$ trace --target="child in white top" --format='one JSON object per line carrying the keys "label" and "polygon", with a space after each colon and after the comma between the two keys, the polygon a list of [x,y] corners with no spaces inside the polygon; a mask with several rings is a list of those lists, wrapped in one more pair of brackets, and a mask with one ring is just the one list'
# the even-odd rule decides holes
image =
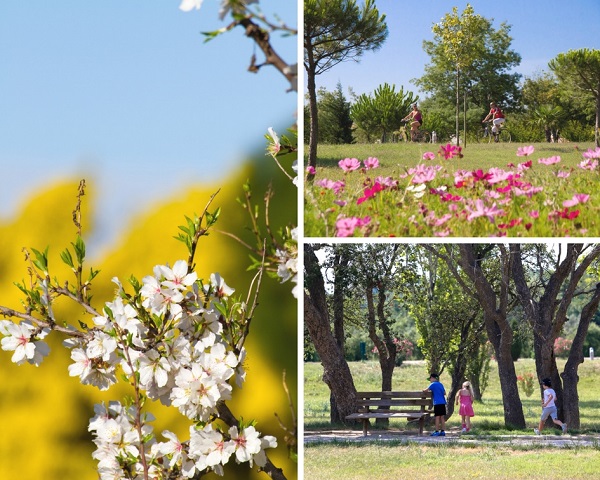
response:
{"label": "child in white top", "polygon": [[538,436],[543,429],[548,416],[550,416],[555,424],[560,425],[564,434],[567,430],[567,425],[557,418],[557,409],[555,404],[556,394],[552,388],[550,378],[542,379],[542,384],[544,391],[544,396],[542,402],[542,413],[538,428],[533,431]]}

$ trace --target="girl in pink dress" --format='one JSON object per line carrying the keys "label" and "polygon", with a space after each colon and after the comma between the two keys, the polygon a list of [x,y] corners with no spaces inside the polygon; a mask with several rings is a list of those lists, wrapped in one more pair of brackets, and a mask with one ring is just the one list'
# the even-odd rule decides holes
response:
{"label": "girl in pink dress", "polygon": [[471,423],[470,418],[474,416],[473,403],[473,396],[474,396],[472,387],[470,381],[465,381],[462,386],[462,388],[459,392],[456,398],[456,405],[460,404],[459,415],[461,415],[462,425],[462,433],[470,431],[471,427]]}

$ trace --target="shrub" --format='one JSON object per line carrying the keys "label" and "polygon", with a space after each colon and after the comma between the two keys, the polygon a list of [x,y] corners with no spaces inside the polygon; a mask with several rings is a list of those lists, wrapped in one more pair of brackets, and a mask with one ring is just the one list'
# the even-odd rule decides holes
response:
{"label": "shrub", "polygon": [[554,353],[556,357],[563,358],[567,358],[569,354],[573,341],[565,338],[559,337],[554,341]]}

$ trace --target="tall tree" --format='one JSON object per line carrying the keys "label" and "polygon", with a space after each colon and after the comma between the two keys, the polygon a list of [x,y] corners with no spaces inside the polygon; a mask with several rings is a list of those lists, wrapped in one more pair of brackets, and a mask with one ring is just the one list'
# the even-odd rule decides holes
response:
{"label": "tall tree", "polygon": [[307,73],[307,85],[310,116],[309,165],[316,168],[318,133],[318,114],[316,76],[327,71],[342,61],[351,60],[358,61],[365,52],[378,50],[387,38],[388,32],[385,15],[380,15],[374,0],[366,0],[360,8],[354,0],[304,0],[304,66]]}
{"label": "tall tree", "polygon": [[509,35],[510,27],[503,22],[498,29],[493,29],[492,21],[474,13],[472,5],[468,4],[460,16],[457,7],[443,17],[441,21],[433,26],[434,41],[423,41],[424,50],[431,58],[431,63],[425,66],[425,75],[415,80],[416,84],[426,91],[433,92],[434,96],[455,97],[455,125],[457,142],[459,138],[459,117],[461,98],[466,105],[468,95],[481,107],[487,106],[492,100],[503,106],[512,104],[518,96],[518,82],[521,75],[509,72],[512,68],[520,63],[521,57],[509,47],[513,39]]}
{"label": "tall tree", "polygon": [[338,421],[345,422],[345,417],[356,411],[356,390],[349,367],[344,357],[344,352],[331,329],[330,317],[322,270],[315,252],[319,247],[308,244],[304,244],[305,291],[304,296],[304,320],[314,345],[323,365],[323,379],[330,389],[331,395],[335,398],[334,405],[335,411],[331,412],[332,421]]}
{"label": "tall tree", "polygon": [[[453,412],[455,396],[465,379],[470,360],[476,356],[481,342],[480,334],[483,329],[481,309],[473,292],[464,291],[453,277],[448,268],[434,251],[441,247],[433,245],[423,245],[413,249],[413,255],[402,273],[402,300],[414,319],[421,338],[419,342],[420,347],[432,370],[441,373],[448,367],[452,381],[448,394],[447,419]],[[472,383],[478,384],[473,377]]]}
{"label": "tall tree", "polygon": [[397,93],[394,86],[385,83],[376,88],[372,95],[362,94],[357,97],[351,108],[351,117],[359,128],[364,131],[369,142],[376,134],[383,144],[387,139],[387,135],[397,129],[400,125],[402,119],[410,109],[410,105],[418,99],[410,92],[405,93],[402,86]]}
{"label": "tall tree", "polygon": [[[466,292],[474,292],[482,309],[487,336],[493,347],[498,367],[498,372],[503,402],[505,424],[519,428],[525,428],[525,419],[517,385],[515,369],[511,354],[511,348],[513,341],[513,331],[507,316],[509,309],[509,288],[511,265],[511,256],[506,245],[466,244],[459,245],[458,255],[448,246],[445,253],[440,249],[432,249],[434,253],[444,260],[457,281]],[[468,277],[469,282],[464,281],[459,269]]]}
{"label": "tall tree", "polygon": [[336,144],[349,144],[353,142],[352,127],[353,122],[350,114],[351,108],[351,104],[344,96],[341,83],[338,82],[336,88],[333,92],[329,92],[323,89],[319,90],[318,95],[319,99],[318,103],[319,127],[319,143]]}
{"label": "tall tree", "polygon": [[585,94],[590,96],[595,103],[595,138],[596,146],[600,146],[600,137],[599,133],[600,125],[600,50],[590,49],[585,48],[577,50],[571,50],[566,53],[558,54],[554,59],[549,62],[549,67],[555,74],[560,81],[572,86],[577,90]]}
{"label": "tall tree", "polygon": [[[529,254],[523,251],[520,245],[511,243],[512,271],[517,293],[527,320],[533,332],[536,369],[539,379],[551,378],[553,387],[557,395],[557,404],[560,416],[572,428],[579,429],[579,406],[577,390],[577,367],[583,360],[583,344],[590,322],[600,303],[600,286],[587,291],[582,286],[584,275],[600,257],[600,245],[569,244],[564,252],[561,245],[553,254],[553,263],[545,245],[536,245]],[[568,364],[563,374],[559,375],[554,352],[554,342],[561,332],[567,320],[567,312],[574,298],[583,295],[587,295],[587,302],[582,310],[574,344],[570,351]],[[533,266],[530,270],[525,267],[526,255]]]}

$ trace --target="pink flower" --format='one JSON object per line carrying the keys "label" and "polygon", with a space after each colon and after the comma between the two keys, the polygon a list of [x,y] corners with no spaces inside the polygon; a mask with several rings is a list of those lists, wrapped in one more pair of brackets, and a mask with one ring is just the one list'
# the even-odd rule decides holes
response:
{"label": "pink flower", "polygon": [[431,160],[435,159],[435,154],[432,152],[425,152],[422,157],[423,160]]}
{"label": "pink flower", "polygon": [[565,207],[569,208],[581,203],[586,203],[589,199],[590,196],[586,194],[575,194],[572,198],[572,199],[564,201],[563,203],[563,207]]}
{"label": "pink flower", "polygon": [[467,220],[471,221],[476,218],[483,216],[486,216],[492,224],[496,216],[504,215],[504,211],[497,208],[495,203],[491,206],[486,206],[483,200],[477,199],[475,202],[475,210],[471,209],[470,206],[466,206],[469,213]]}
{"label": "pink flower", "polygon": [[440,148],[439,153],[444,156],[445,159],[450,159],[456,156],[460,158],[464,157],[463,156],[461,152],[462,152],[462,148],[459,146],[454,145],[450,144],[445,145],[447,146],[440,146]]}
{"label": "pink flower", "polygon": [[596,147],[594,150],[590,149],[583,153],[582,156],[587,159],[600,159],[600,147]]}
{"label": "pink flower", "polygon": [[334,181],[327,179],[321,179],[316,182],[316,185],[320,186],[324,188],[333,190],[336,195],[337,195],[344,189],[345,185],[346,184],[342,181]]}
{"label": "pink flower", "polygon": [[539,211],[537,210],[533,210],[529,212],[529,216],[532,218],[536,219],[539,218]]}
{"label": "pink flower", "polygon": [[568,171],[561,171],[563,170],[556,172],[556,176],[559,178],[567,178],[570,176],[570,172]]}
{"label": "pink flower", "polygon": [[310,175],[315,175],[316,173],[316,169],[312,166],[308,166],[306,169],[306,173]]}
{"label": "pink flower", "polygon": [[361,227],[370,223],[370,217],[367,216],[361,219],[357,217],[342,218],[337,220],[336,225],[336,237],[347,237],[353,235],[356,228]]}
{"label": "pink flower", "polygon": [[423,164],[419,164],[415,169],[409,169],[408,174],[413,175],[412,183],[416,184],[425,183],[434,179],[435,179],[437,171],[441,169],[441,166],[426,166]]}
{"label": "pink flower", "polygon": [[553,156],[546,159],[542,158],[538,160],[538,163],[546,165],[550,165],[555,164],[560,162],[561,160],[560,156]]}
{"label": "pink flower", "polygon": [[367,170],[379,167],[379,161],[377,158],[373,157],[369,157],[364,161],[364,165]]}
{"label": "pink flower", "polygon": [[368,199],[374,197],[376,193],[377,193],[383,190],[384,188],[381,184],[376,182],[371,188],[365,188],[364,192],[364,196],[359,198],[356,203],[358,205],[362,203]]}
{"label": "pink flower", "polygon": [[583,161],[579,163],[579,167],[583,169],[590,170],[595,170],[598,166],[598,160],[593,160],[589,158],[588,159]]}
{"label": "pink flower", "polygon": [[381,183],[380,184],[386,187],[395,187],[398,185],[398,181],[393,179],[391,178],[393,177],[384,177],[380,176],[375,179],[376,184],[377,183]]}
{"label": "pink flower", "polygon": [[533,146],[527,146],[525,147],[519,147],[517,151],[517,156],[527,156],[531,155],[534,151],[535,150]]}
{"label": "pink flower", "polygon": [[530,169],[532,166],[532,160],[529,160],[529,161],[518,164],[517,168],[518,172],[521,172]]}
{"label": "pink flower", "polygon": [[338,164],[340,168],[346,172],[354,171],[355,170],[359,169],[361,165],[359,160],[355,158],[346,158],[344,159],[339,161]]}

